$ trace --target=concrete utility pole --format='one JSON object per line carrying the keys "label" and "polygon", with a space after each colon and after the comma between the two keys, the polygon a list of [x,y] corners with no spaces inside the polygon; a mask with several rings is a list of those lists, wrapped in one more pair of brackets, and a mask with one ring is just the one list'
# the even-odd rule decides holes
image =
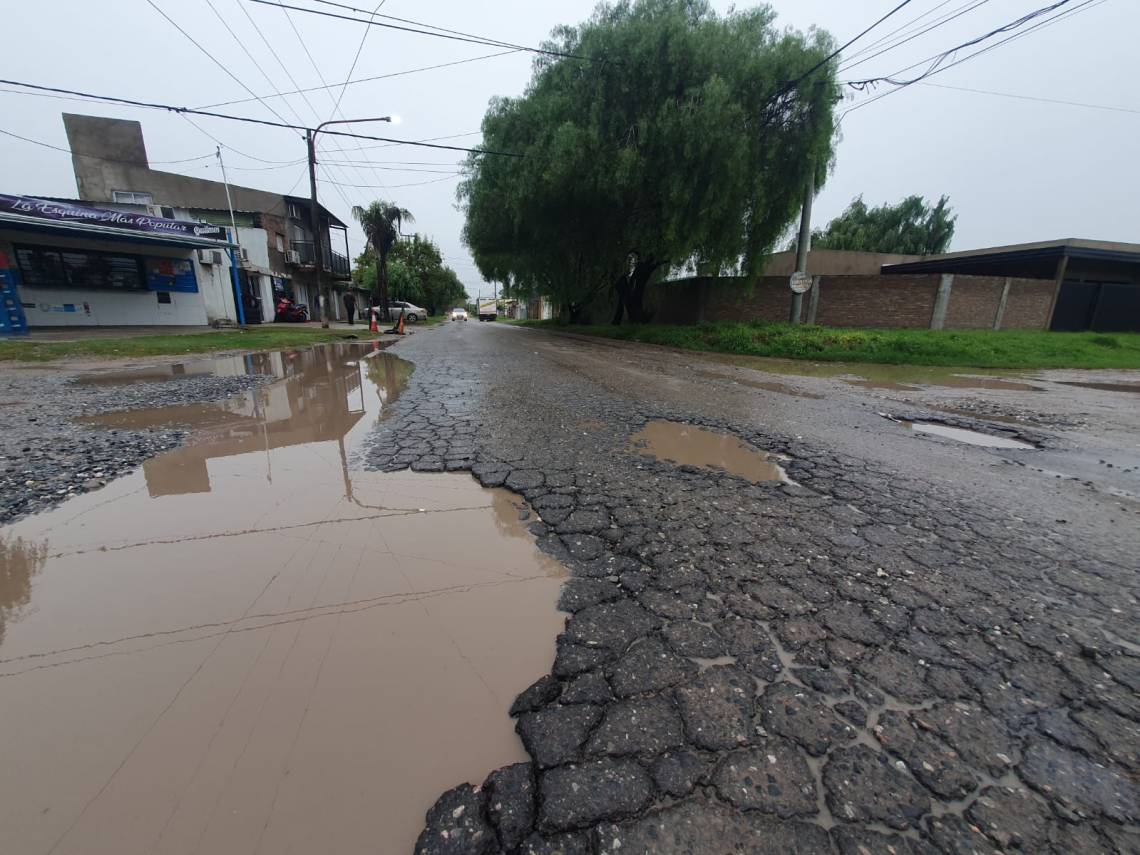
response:
{"label": "concrete utility pole", "polygon": [[[806,273],[807,256],[810,250],[811,234],[811,215],[815,186],[814,165],[809,173],[804,200],[801,213],[801,221],[797,246],[796,265],[795,269],[797,273]],[[790,322],[795,325],[800,323],[802,304],[802,293],[793,292],[790,314]]]}
{"label": "concrete utility pole", "polygon": [[310,225],[313,235],[315,260],[316,282],[319,295],[322,328],[329,328],[329,290],[323,276],[323,238],[320,227],[320,218],[317,194],[316,167],[316,138],[318,133],[328,125],[370,122],[394,122],[392,115],[385,117],[327,121],[318,125],[315,129],[306,131],[307,154],[310,185],[310,206],[311,210]]}
{"label": "concrete utility pole", "polygon": [[228,180],[219,144],[216,149],[216,155],[218,159],[223,179],[232,228],[232,240],[238,250],[236,254],[232,248],[228,251],[231,263],[231,277],[233,282],[236,305],[235,309],[239,326],[244,326],[245,322],[243,298],[241,291],[240,278],[238,267],[240,256],[240,238],[236,226],[236,222]]}

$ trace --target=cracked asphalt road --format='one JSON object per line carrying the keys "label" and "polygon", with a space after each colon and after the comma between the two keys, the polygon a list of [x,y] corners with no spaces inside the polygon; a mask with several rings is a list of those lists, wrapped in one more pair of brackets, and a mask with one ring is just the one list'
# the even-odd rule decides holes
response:
{"label": "cracked asphalt road", "polygon": [[[360,454],[368,469],[469,470],[486,486],[504,485],[524,495],[541,518],[530,526],[540,546],[572,569],[559,606],[570,613],[549,675],[521,693],[510,710],[532,761],[492,772],[480,788],[465,784],[444,794],[428,814],[418,853],[946,853],[1140,852],[1140,617],[1137,610],[1138,505],[1119,486],[1129,450],[1102,436],[1075,450],[1073,434],[1048,433],[1042,452],[997,452],[914,436],[876,414],[882,405],[863,390],[836,391],[836,381],[796,378],[792,394],[719,382],[694,371],[698,356],[495,325],[457,324],[415,335],[393,351],[417,365],[409,388]],[[783,455],[791,484],[752,484],[722,473],[654,461],[630,452],[629,437],[651,419],[670,419],[732,432],[760,449]],[[1116,473],[1097,483],[1082,462],[1089,453],[1124,455]],[[1110,427],[1128,436],[1128,415]]]}

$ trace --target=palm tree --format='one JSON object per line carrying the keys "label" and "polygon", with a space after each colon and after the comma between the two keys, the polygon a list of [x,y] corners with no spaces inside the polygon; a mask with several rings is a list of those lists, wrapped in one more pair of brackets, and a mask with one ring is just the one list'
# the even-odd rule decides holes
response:
{"label": "palm tree", "polygon": [[373,296],[379,303],[383,316],[387,318],[388,304],[388,272],[387,265],[388,255],[398,239],[400,227],[405,223],[414,223],[414,218],[410,211],[395,204],[382,200],[372,202],[366,209],[356,205],[352,209],[352,216],[360,223],[368,242],[376,253],[378,259],[376,291]]}

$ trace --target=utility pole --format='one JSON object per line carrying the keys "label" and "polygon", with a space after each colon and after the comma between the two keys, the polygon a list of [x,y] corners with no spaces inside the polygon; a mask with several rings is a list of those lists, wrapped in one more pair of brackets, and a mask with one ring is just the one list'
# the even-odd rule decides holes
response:
{"label": "utility pole", "polygon": [[329,328],[328,307],[328,290],[323,278],[323,244],[320,227],[320,216],[317,195],[315,132],[306,130],[306,138],[310,191],[310,226],[313,238],[315,274],[322,328]]}
{"label": "utility pole", "polygon": [[328,121],[320,124],[314,129],[306,131],[307,156],[310,182],[310,206],[311,210],[310,225],[313,235],[315,259],[316,283],[319,294],[322,328],[329,328],[329,301],[328,286],[324,284],[323,269],[323,238],[320,227],[320,218],[317,195],[316,166],[316,138],[318,133],[328,125],[370,122],[399,122],[398,117],[386,116],[384,117]]}
{"label": "utility pole", "polygon": [[[797,244],[796,265],[796,273],[806,273],[807,256],[810,250],[811,234],[811,215],[815,186],[815,170],[813,165],[809,172],[801,214],[801,221]],[[792,301],[789,319],[791,324],[799,324],[802,307],[802,292],[793,291]]]}
{"label": "utility pole", "polygon": [[240,258],[240,239],[238,234],[230,190],[222,156],[219,144],[216,149],[216,153],[219,163],[223,179],[231,222],[234,244],[238,247],[236,255],[231,247],[229,251],[231,263],[231,276],[234,286],[234,291],[236,304],[235,309],[239,325],[244,326],[245,324],[243,297],[241,292],[240,277],[238,270],[238,262]]}

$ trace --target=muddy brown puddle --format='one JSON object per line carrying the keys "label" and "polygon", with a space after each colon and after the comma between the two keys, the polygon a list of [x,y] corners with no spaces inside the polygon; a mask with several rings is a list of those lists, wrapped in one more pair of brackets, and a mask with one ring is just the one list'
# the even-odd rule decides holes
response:
{"label": "muddy brown puddle", "polygon": [[755,483],[768,482],[787,482],[787,477],[774,456],[760,450],[731,434],[683,423],[659,420],[649,422],[631,437],[631,447],[637,454],[677,464],[724,471]]}
{"label": "muddy brown puddle", "polygon": [[539,553],[520,518],[521,500],[509,492],[482,489],[468,474],[365,473],[349,468],[351,452],[406,383],[412,365],[361,344],[214,360],[215,372],[272,373],[274,382],[220,404],[105,416],[103,424],[120,427],[176,423],[193,426],[190,445],[150,461],[134,474],[0,531],[0,851],[14,853],[410,853],[427,809],[441,791],[526,757],[506,712],[516,694],[549,669],[564,616],[555,610],[562,567]]}

